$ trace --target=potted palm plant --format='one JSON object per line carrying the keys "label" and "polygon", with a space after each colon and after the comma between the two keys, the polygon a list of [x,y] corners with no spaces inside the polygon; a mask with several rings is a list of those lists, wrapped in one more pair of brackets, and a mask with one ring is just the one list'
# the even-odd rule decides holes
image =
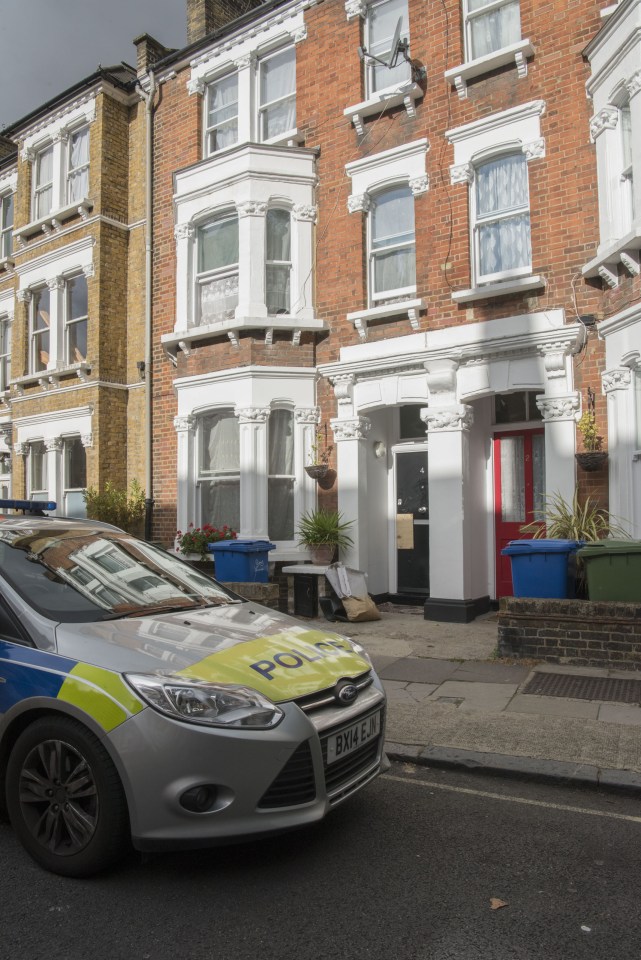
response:
{"label": "potted palm plant", "polygon": [[297,533],[299,544],[309,548],[313,562],[319,565],[327,565],[332,562],[336,549],[344,549],[353,543],[352,538],[347,531],[353,521],[345,521],[339,511],[318,508],[302,515],[298,524]]}

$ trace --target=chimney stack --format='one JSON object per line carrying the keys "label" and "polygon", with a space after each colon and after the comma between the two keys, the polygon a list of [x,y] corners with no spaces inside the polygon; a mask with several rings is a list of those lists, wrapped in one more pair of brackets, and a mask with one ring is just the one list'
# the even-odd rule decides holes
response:
{"label": "chimney stack", "polygon": [[187,0],[187,44],[190,45],[205,38],[210,34],[219,30],[253,8],[261,5],[262,0]]}
{"label": "chimney stack", "polygon": [[145,74],[155,63],[166,55],[172,52],[172,48],[167,48],[148,34],[144,33],[133,40],[137,53],[137,76],[139,77]]}

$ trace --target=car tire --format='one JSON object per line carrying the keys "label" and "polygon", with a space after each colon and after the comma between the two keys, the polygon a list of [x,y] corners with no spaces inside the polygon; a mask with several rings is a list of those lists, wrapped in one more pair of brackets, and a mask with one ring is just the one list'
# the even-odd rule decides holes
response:
{"label": "car tire", "polygon": [[18,738],[9,757],[6,780],[6,797],[10,821],[20,841],[34,860],[46,869],[63,876],[86,877],[101,871],[121,858],[129,847],[130,835],[127,805],[120,779],[111,759],[98,739],[78,721],[69,717],[49,717],[35,720]]}

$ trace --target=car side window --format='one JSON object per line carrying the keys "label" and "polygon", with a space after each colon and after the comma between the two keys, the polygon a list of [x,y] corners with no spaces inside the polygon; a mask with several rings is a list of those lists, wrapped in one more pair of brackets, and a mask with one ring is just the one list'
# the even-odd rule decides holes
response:
{"label": "car side window", "polygon": [[0,639],[7,640],[25,645],[29,643],[25,635],[14,616],[9,610],[2,599],[0,597]]}

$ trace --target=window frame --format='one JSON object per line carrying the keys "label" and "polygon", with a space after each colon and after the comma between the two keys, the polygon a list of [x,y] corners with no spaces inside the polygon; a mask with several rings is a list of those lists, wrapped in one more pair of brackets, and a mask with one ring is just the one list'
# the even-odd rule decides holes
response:
{"label": "window frame", "polygon": [[[233,314],[239,302],[240,284],[240,262],[241,258],[240,241],[238,245],[238,257],[236,261],[208,270],[201,269],[202,239],[204,232],[218,224],[235,221],[238,235],[239,235],[240,218],[237,210],[233,208],[229,208],[220,211],[214,216],[203,221],[196,226],[194,261],[194,274],[195,314],[194,318],[196,326],[205,326],[228,319],[227,314]],[[212,319],[203,322],[202,299],[202,289],[206,284],[216,281],[230,280],[236,277],[236,302],[234,306],[217,315]]]}
{"label": "window frame", "polygon": [[[62,436],[61,466],[62,478],[62,495],[64,515],[67,516],[71,515],[68,505],[68,495],[75,493],[83,493],[87,488],[87,472],[86,449],[79,434]],[[84,486],[78,487],[70,487],[69,482],[70,478],[69,473],[69,452],[72,444],[76,445],[75,448],[79,449],[77,445],[78,440],[83,452]],[[78,517],[82,516],[86,516],[86,506],[83,512],[74,511],[74,515]]]}
{"label": "window frame", "polygon": [[[242,504],[242,477],[240,443],[240,423],[233,406],[220,406],[201,411],[198,415],[196,434],[196,472],[195,479],[197,491],[197,511],[201,525],[213,522],[204,516],[203,501],[203,492],[204,484],[215,484],[217,480],[224,480],[237,482],[238,488],[238,510],[240,515]],[[236,429],[238,433],[238,443],[239,451],[237,468],[224,468],[216,473],[204,470],[204,445],[205,439],[204,424],[206,419],[218,414],[228,414],[230,419],[236,420]],[[223,524],[233,527],[233,517],[228,520],[224,520]]]}
{"label": "window frame", "polygon": [[[51,362],[52,332],[51,318],[52,314],[52,292],[46,284],[31,290],[31,298],[29,304],[29,364],[29,373],[34,375],[42,373],[48,369]],[[48,306],[49,324],[36,330],[35,323],[39,311],[40,295],[45,293],[48,298]],[[48,362],[44,363],[38,359],[41,349],[36,346],[45,335],[49,337]]]}
{"label": "window frame", "polygon": [[[235,69],[231,69],[213,78],[206,83],[203,100],[204,110],[203,128],[204,144],[204,157],[214,156],[222,150],[237,146],[240,141],[240,131],[239,127],[240,115],[240,94],[239,71]],[[211,138],[214,132],[221,126],[229,123],[229,118],[219,124],[209,125],[210,107],[210,97],[215,86],[232,77],[236,79],[236,113],[234,118],[236,122],[236,138],[234,142],[224,147],[211,148]]]}
{"label": "window frame", "polygon": [[[293,220],[291,209],[283,206],[272,206],[266,211],[265,220],[265,304],[268,316],[291,316],[292,302],[293,258],[294,249]],[[280,213],[287,214],[289,230],[289,260],[268,260],[268,228],[270,213]],[[268,291],[268,276],[270,267],[280,270],[287,269],[289,282],[287,298],[288,302],[286,310],[270,310]]]}
{"label": "window frame", "polygon": [[[66,145],[65,154],[65,202],[68,204],[77,203],[79,204],[89,196],[90,147],[90,136],[89,123],[69,129]],[[74,136],[85,133],[87,137],[87,161],[75,167],[72,166],[72,144]],[[71,191],[72,177],[86,170],[86,189],[82,195],[76,198],[72,198]]]}
{"label": "window frame", "polygon": [[[49,485],[50,479],[48,473],[48,453],[44,439],[34,439],[29,441],[28,461],[28,468],[27,472],[28,482],[28,500],[39,499],[45,500],[49,499]],[[41,467],[42,475],[40,479],[44,485],[39,487],[34,484],[35,462],[34,456],[36,447],[42,448],[37,453],[42,456]]]}
{"label": "window frame", "polygon": [[[405,8],[401,14],[404,21],[405,26],[401,28],[400,38],[410,40],[409,15],[409,6],[407,0],[372,0],[367,6],[365,13],[365,19],[363,29],[366,49],[369,54],[373,54],[372,48],[375,43],[372,34],[372,12],[386,3],[397,2]],[[411,80],[411,68],[409,62],[403,60],[407,76],[403,79],[397,79],[378,87],[375,83],[377,62],[366,58],[364,66],[364,87],[366,100],[373,98],[382,91]],[[390,49],[382,51],[382,57],[378,49],[376,55],[383,59],[387,56],[392,54],[391,45],[393,34],[390,38]]]}
{"label": "window frame", "polygon": [[[520,0],[492,0],[475,10],[470,10],[469,0],[463,0],[464,42],[465,62],[469,63],[485,57],[491,57],[496,55],[506,48],[519,43],[522,39]],[[495,11],[507,6],[515,2],[519,8],[519,24],[518,35],[511,39],[505,44],[483,54],[473,54],[472,28],[474,21]]]}
{"label": "window frame", "polygon": [[12,318],[7,314],[0,314],[0,393],[4,393],[8,390],[11,377],[11,344]]}
{"label": "window frame", "polygon": [[[55,144],[51,141],[40,146],[36,152],[32,167],[32,219],[37,220],[44,219],[49,216],[57,208],[55,184]],[[39,182],[40,163],[44,154],[50,152],[51,154],[51,180],[44,183]],[[51,198],[49,208],[45,211],[41,211],[39,207],[41,195],[48,190],[51,190]]]}
{"label": "window frame", "polygon": [[[284,480],[291,481],[292,536],[286,539],[275,540],[279,543],[292,543],[296,536],[296,425],[294,408],[287,404],[273,404],[267,422],[266,462],[265,469],[267,481],[267,515],[266,519],[269,539],[274,539],[269,529],[270,516],[269,501],[270,480]],[[288,413],[291,419],[292,440],[291,473],[271,473],[270,453],[271,449],[270,422],[273,415],[282,412]]]}
{"label": "window frame", "polygon": [[[87,362],[88,348],[89,304],[89,291],[86,275],[82,272],[64,278],[63,333],[63,347],[64,363],[69,365]],[[71,356],[70,345],[70,334],[71,328],[80,324],[85,324],[85,339],[87,343],[87,350],[85,356],[79,360]],[[71,314],[72,306],[72,291],[71,284],[78,280],[82,280],[85,286],[87,298],[87,313],[74,318]]]}
{"label": "window frame", "polygon": [[[631,230],[637,216],[637,201],[633,176],[634,156],[632,138],[632,115],[630,97],[628,96],[617,105],[617,127],[619,131],[620,170],[619,174],[620,190],[620,216],[619,235],[623,236]],[[624,115],[628,116],[628,125],[624,121]]]}
{"label": "window frame", "polygon": [[[473,178],[470,184],[469,208],[470,214],[470,244],[473,287],[478,287],[524,277],[532,277],[533,265],[531,234],[531,212],[528,163],[521,147],[511,146],[511,148],[472,158]],[[527,265],[485,274],[481,272],[480,227],[507,220],[527,212],[530,253],[529,261]],[[518,157],[522,161],[526,179],[527,204],[480,216],[477,209],[478,173],[482,167],[510,157]]]}
{"label": "window frame", "polygon": [[[0,195],[0,261],[11,257],[13,250],[13,234],[15,219],[15,196],[12,190]],[[11,223],[5,223],[5,212],[8,208],[11,212]]]}
{"label": "window frame", "polygon": [[[295,137],[297,130],[297,120],[296,116],[297,100],[297,77],[296,70],[297,66],[296,43],[289,43],[274,48],[260,55],[257,61],[255,78],[256,88],[255,92],[256,112],[255,116],[257,140],[261,143],[268,144],[274,144]],[[277,56],[281,56],[288,52],[293,53],[294,63],[294,83],[293,92],[264,103],[262,101],[262,72],[264,65]],[[294,103],[294,125],[287,130],[269,138],[264,136],[264,119],[269,109],[277,105],[293,99]]]}
{"label": "window frame", "polygon": [[379,248],[378,253],[413,248],[414,252],[414,284],[387,290],[379,293],[375,291],[375,276],[376,254],[373,244],[374,240],[373,233],[375,205],[378,198],[399,189],[406,191],[414,207],[414,196],[407,182],[393,182],[369,193],[369,205],[366,230],[367,254],[368,302],[371,308],[398,297],[408,297],[416,293],[417,288],[416,277],[416,224],[414,219],[413,240]]}

